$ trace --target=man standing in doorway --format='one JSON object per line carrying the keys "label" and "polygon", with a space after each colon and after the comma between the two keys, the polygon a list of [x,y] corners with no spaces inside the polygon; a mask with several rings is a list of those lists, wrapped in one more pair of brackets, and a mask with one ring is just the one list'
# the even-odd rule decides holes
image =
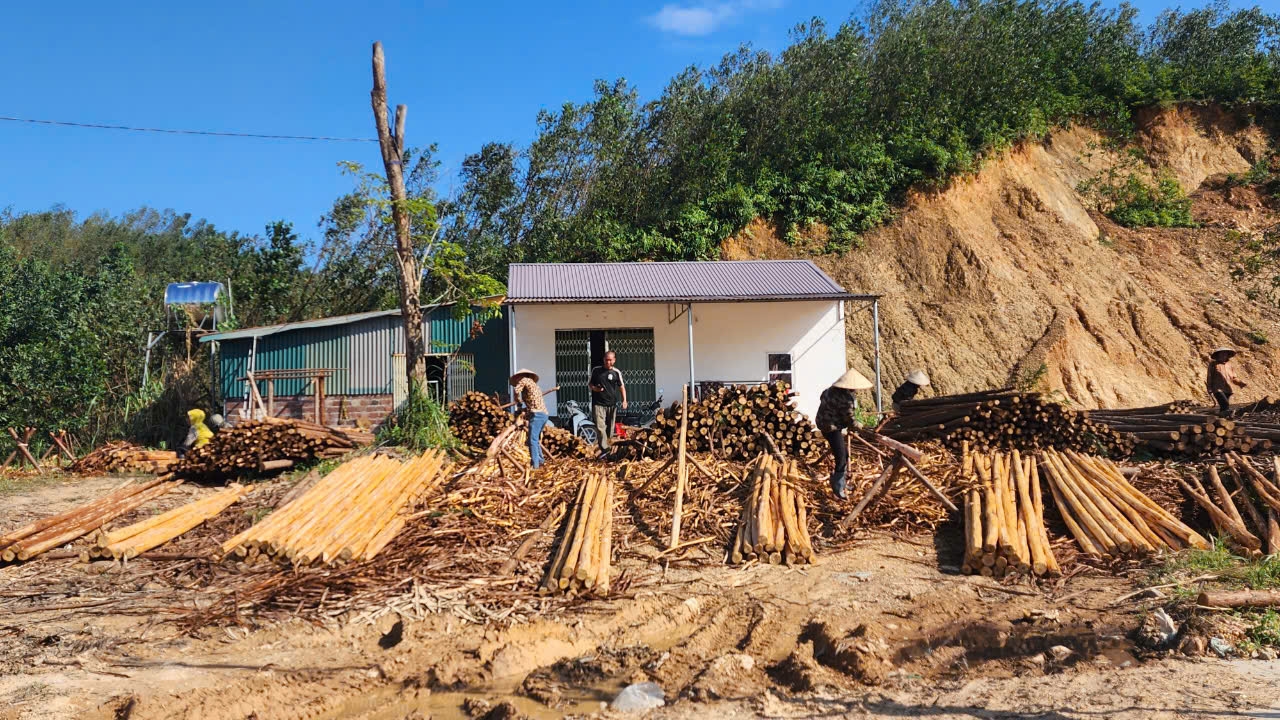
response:
{"label": "man standing in doorway", "polygon": [[616,367],[616,354],[612,351],[607,351],[603,359],[604,365],[593,368],[589,381],[589,385],[592,395],[593,419],[598,431],[598,439],[602,454],[607,454],[610,450],[616,422],[616,413],[620,401],[622,409],[627,409],[626,389],[620,372]]}

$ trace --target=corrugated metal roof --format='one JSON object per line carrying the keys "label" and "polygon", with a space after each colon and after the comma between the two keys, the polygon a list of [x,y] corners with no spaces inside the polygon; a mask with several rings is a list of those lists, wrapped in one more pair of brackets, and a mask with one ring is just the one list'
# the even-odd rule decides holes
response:
{"label": "corrugated metal roof", "polygon": [[165,305],[180,304],[211,304],[217,301],[219,294],[226,292],[223,284],[219,282],[180,282],[168,284],[165,292],[164,301]]}
{"label": "corrugated metal roof", "polygon": [[401,312],[397,309],[328,317],[315,320],[247,328],[229,332],[209,334],[201,337],[200,342],[222,341],[246,338],[261,337],[287,331],[318,328],[330,326],[347,324],[380,317],[397,315]]}
{"label": "corrugated metal roof", "polygon": [[642,262],[632,263],[564,263],[510,264],[508,303],[611,302],[688,302],[850,299],[874,297],[850,294],[809,260],[750,260],[739,261]]}

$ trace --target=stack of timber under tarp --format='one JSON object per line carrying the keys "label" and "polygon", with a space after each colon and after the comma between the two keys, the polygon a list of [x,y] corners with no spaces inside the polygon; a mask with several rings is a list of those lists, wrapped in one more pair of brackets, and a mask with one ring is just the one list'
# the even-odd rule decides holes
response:
{"label": "stack of timber under tarp", "polygon": [[128,560],[177,538],[217,515],[249,493],[248,487],[235,484],[227,488],[200,499],[120,529],[109,532],[98,530],[92,547],[81,553],[81,561],[87,561],[94,558],[110,558],[118,560]]}
{"label": "stack of timber under tarp", "polygon": [[1234,452],[1246,453],[1269,450],[1275,440],[1280,440],[1280,424],[1253,421],[1247,418],[1231,419],[1204,412],[1182,411],[1172,404],[1152,407],[1117,410],[1093,410],[1086,413],[1096,423],[1106,425],[1133,438],[1135,442],[1159,454],[1193,457]]}
{"label": "stack of timber under tarp", "polygon": [[761,455],[753,464],[747,479],[751,489],[743,505],[736,535],[730,553],[730,563],[737,564],[756,559],[773,564],[785,563],[789,565],[814,563],[816,557],[808,527],[808,517],[801,477],[793,461],[786,461],[780,469],[770,455]]}
{"label": "stack of timber under tarp", "polygon": [[938,438],[957,451],[965,444],[977,450],[994,449],[1032,451],[1046,448],[1108,451],[1123,454],[1131,444],[1130,440],[1102,424],[1091,421],[1087,415],[1046,399],[1037,393],[1023,393],[1008,388],[957,395],[941,396],[901,403],[897,415],[884,426],[882,433],[901,440],[911,441]]}
{"label": "stack of timber under tarp", "polygon": [[450,465],[442,451],[431,451],[404,462],[382,455],[362,456],[341,465],[306,492],[271,514],[263,521],[225,542],[222,547],[224,557],[253,561],[264,557],[301,567],[316,563],[332,564],[367,560],[372,558],[397,536],[408,520],[408,510],[439,485],[449,472]]}
{"label": "stack of timber under tarp", "polygon": [[543,593],[566,592],[570,594],[589,592],[601,596],[607,595],[610,588],[610,571],[612,548],[614,484],[604,472],[592,472],[581,486],[562,533],[558,548],[539,589]]}
{"label": "stack of timber under tarp", "polygon": [[1233,493],[1226,488],[1216,467],[1210,465],[1206,470],[1206,476],[1211,487],[1208,493],[1198,478],[1191,476],[1190,484],[1179,476],[1178,482],[1186,493],[1207,512],[1215,529],[1247,555],[1275,554],[1280,552],[1280,458],[1273,458],[1274,470],[1271,481],[1244,457],[1229,452],[1224,458],[1236,489]]}
{"label": "stack of timber under tarp", "polygon": [[0,558],[7,562],[29,560],[47,551],[73,541],[99,529],[106,523],[163,495],[182,483],[158,478],[142,483],[129,483],[94,501],[53,516],[45,518],[0,536]]}
{"label": "stack of timber under tarp", "polygon": [[968,476],[977,475],[981,486],[972,488],[965,493],[964,514],[966,545],[962,573],[1001,577],[1021,574],[1060,575],[1060,566],[1051,548],[1044,521],[1044,504],[1037,465],[1033,458],[1023,456],[1016,450],[1007,455],[1000,452],[965,454],[962,471]]}
{"label": "stack of timber under tarp", "polygon": [[[782,382],[763,385],[735,385],[708,392],[700,399],[690,404],[687,433],[687,451],[692,452],[710,452],[726,458],[750,459],[770,449],[769,440],[784,455],[808,460],[828,450],[825,441],[812,422],[795,408],[789,386]],[[652,426],[635,432],[634,443],[641,458],[670,457],[677,451],[682,412],[678,403],[666,410],[660,410]]]}
{"label": "stack of timber under tarp", "polygon": [[355,430],[333,428],[305,421],[268,418],[264,420],[246,421],[217,432],[209,443],[188,452],[184,458],[172,466],[172,471],[181,477],[219,479],[288,469],[301,462],[339,457],[356,448],[374,442],[373,434]]}
{"label": "stack of timber under tarp", "polygon": [[69,468],[72,472],[80,474],[99,474],[113,472],[131,472],[166,473],[177,460],[177,452],[166,450],[151,450],[126,441],[115,441],[99,447],[78,460]]}
{"label": "stack of timber under tarp", "polygon": [[1108,460],[1072,452],[1045,451],[1041,456],[1042,474],[1048,481],[1055,503],[1064,522],[1084,553],[1092,557],[1102,559],[1140,557],[1159,551],[1192,548],[1207,549],[1209,545],[1204,538],[1130,484],[1117,467]]}

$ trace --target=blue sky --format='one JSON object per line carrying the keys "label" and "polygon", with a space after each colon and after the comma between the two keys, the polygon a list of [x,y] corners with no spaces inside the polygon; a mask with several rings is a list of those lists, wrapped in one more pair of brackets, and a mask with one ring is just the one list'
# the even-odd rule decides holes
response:
{"label": "blue sky", "polygon": [[[370,44],[381,39],[386,51],[391,102],[408,105],[407,140],[413,146],[437,141],[447,172],[487,140],[528,142],[538,109],[589,97],[593,79],[626,77],[647,99],[657,95],[670,77],[690,64],[711,64],[742,42],[773,51],[785,47],[790,27],[818,15],[834,26],[865,6],[861,3],[822,0],[692,0],[676,2],[532,2],[437,0],[410,2],[80,2],[7,4],[0,32],[0,116],[167,128],[372,138]],[[303,238],[316,238],[316,223],[333,199],[352,185],[336,168],[341,159],[380,168],[376,144],[265,141],[48,127],[0,121],[0,208],[43,210],[60,203],[84,215],[100,210],[115,215],[142,206],[188,212],[226,229],[258,234],[273,219],[291,220]],[[1148,20],[1166,4],[1145,0],[1136,3]]]}

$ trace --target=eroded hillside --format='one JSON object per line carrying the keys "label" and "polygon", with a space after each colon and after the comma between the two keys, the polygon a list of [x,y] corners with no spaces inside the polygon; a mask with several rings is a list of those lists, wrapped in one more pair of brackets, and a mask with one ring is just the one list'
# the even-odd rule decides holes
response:
{"label": "eroded hillside", "polygon": [[[1267,154],[1275,135],[1246,120],[1214,110],[1183,108],[1151,112],[1141,120],[1137,141],[1150,168],[1169,168],[1190,196],[1197,228],[1124,229],[1095,211],[1077,186],[1121,161],[1096,131],[1079,127],[1056,132],[1041,143],[1027,143],[941,191],[913,195],[895,222],[865,236],[863,247],[840,255],[818,255],[815,260],[851,291],[881,293],[882,368],[890,388],[914,366],[928,367],[937,392],[954,392],[1029,381],[1084,406],[1132,406],[1202,395],[1203,359],[1210,348],[1227,343],[1241,349],[1240,371],[1251,384],[1240,399],[1280,393],[1278,311],[1257,288],[1263,277],[1243,282],[1232,279],[1231,268],[1249,242],[1280,222],[1280,204],[1257,189],[1226,183],[1228,174],[1243,174]],[[794,255],[804,251],[782,244],[769,226],[759,222],[725,243],[726,258]],[[869,370],[872,353],[869,313],[850,315],[850,363]]]}

